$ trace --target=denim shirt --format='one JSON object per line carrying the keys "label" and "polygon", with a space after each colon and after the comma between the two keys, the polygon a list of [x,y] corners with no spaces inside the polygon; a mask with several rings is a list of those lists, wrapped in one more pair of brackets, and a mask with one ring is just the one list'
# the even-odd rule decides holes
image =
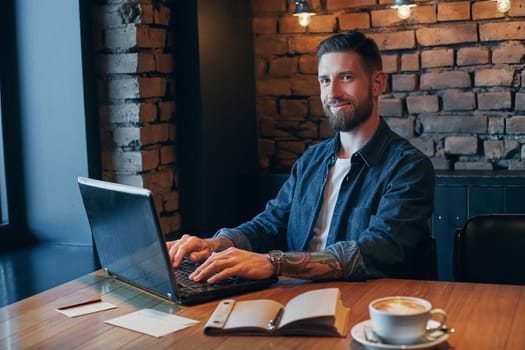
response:
{"label": "denim shirt", "polygon": [[[434,181],[434,170],[430,160],[406,140],[393,132],[385,121],[381,118],[379,127],[371,139],[351,157],[351,168],[341,186],[329,230],[325,251],[333,254],[341,264],[343,271],[343,279],[354,280],[383,277],[414,277],[418,250],[430,234],[428,222],[433,211]],[[266,204],[266,209],[252,219],[235,228],[223,228],[214,235],[230,238],[237,248],[258,252],[266,252],[272,249],[279,249],[291,251],[306,251],[323,201],[323,191],[328,178],[329,169],[335,162],[340,143],[339,134],[309,148],[294,164],[289,177],[275,197]]]}

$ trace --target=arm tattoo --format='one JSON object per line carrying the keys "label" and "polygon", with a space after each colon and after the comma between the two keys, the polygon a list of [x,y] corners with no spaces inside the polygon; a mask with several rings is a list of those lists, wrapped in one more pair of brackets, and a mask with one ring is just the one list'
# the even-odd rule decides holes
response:
{"label": "arm tattoo", "polygon": [[282,274],[286,276],[291,277],[315,280],[325,280],[338,279],[342,277],[342,269],[340,263],[332,254],[324,252],[285,252],[284,259],[282,266]]}

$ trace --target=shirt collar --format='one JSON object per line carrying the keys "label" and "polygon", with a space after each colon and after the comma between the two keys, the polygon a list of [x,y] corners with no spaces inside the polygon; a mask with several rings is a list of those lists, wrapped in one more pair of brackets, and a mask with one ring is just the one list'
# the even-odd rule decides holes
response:
{"label": "shirt collar", "polygon": [[[352,155],[352,157],[358,156],[370,167],[378,163],[387,146],[389,139],[390,128],[384,119],[380,116],[380,122],[377,130],[371,138],[362,148]],[[333,152],[328,155],[327,159],[330,159],[335,162],[337,152],[339,151],[340,142],[339,133],[332,139],[332,148]]]}

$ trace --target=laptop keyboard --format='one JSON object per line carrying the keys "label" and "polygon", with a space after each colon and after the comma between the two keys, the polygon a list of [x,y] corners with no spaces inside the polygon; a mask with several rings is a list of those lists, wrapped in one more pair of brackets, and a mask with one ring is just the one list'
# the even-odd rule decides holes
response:
{"label": "laptop keyboard", "polygon": [[196,291],[205,291],[216,288],[222,286],[234,284],[239,280],[235,277],[230,277],[210,285],[204,280],[200,282],[196,282],[189,279],[189,275],[197,268],[198,264],[196,264],[187,259],[184,259],[176,270],[174,270],[175,278],[176,282],[184,289],[190,289]]}

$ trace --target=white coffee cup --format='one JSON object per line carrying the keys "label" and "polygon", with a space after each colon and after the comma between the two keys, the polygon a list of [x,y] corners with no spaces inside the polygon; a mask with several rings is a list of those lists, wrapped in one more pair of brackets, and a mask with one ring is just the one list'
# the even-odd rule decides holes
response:
{"label": "white coffee cup", "polygon": [[[404,345],[414,344],[428,332],[432,332],[445,325],[447,317],[445,310],[437,308],[433,309],[431,303],[427,300],[415,297],[403,296],[390,296],[373,300],[369,305],[369,311],[372,328],[377,337],[387,344]],[[436,326],[429,328],[427,322],[435,318],[437,319]]]}

